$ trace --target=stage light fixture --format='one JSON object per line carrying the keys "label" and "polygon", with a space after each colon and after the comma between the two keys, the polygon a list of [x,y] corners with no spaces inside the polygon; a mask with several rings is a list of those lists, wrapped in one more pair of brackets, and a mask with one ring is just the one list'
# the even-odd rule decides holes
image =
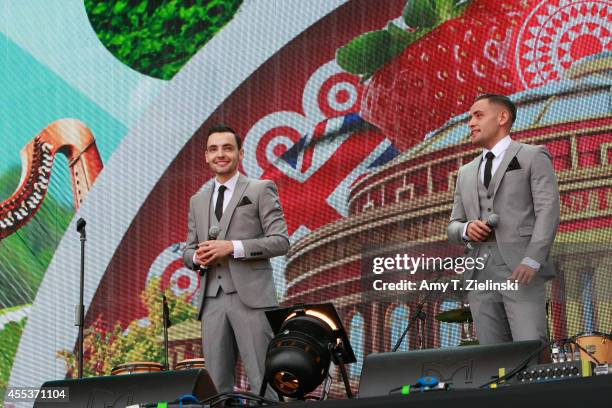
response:
{"label": "stage light fixture", "polygon": [[301,304],[286,308],[280,308],[265,312],[275,335],[269,344],[266,355],[265,376],[260,393],[263,397],[268,383],[278,393],[283,396],[301,399],[316,388],[327,379],[332,360],[340,369],[348,397],[353,398],[345,365],[357,361],[337,312],[331,303],[308,305]]}

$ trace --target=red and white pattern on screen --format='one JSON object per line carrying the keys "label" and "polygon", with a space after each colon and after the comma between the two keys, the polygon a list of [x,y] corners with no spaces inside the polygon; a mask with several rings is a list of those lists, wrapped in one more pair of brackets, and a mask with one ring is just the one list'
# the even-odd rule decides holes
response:
{"label": "red and white pattern on screen", "polygon": [[522,83],[527,88],[539,87],[549,82],[563,78],[564,72],[570,68],[574,62],[588,56],[607,51],[612,51],[612,1],[581,1],[557,0],[542,2],[532,9],[520,30],[518,36],[516,51],[516,69]]}

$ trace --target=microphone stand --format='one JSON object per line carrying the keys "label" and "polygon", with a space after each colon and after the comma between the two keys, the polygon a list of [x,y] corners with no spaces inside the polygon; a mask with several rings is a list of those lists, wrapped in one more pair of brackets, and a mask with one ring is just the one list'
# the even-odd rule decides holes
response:
{"label": "microphone stand", "polygon": [[[423,309],[425,305],[430,299],[433,295],[435,291],[429,291],[423,299],[418,303],[416,307],[416,312],[412,316],[402,334],[393,347],[392,352],[397,352],[406,335],[417,319],[420,319],[423,325],[427,316]],[[439,275],[435,282],[439,281],[442,275]],[[421,340],[421,346],[423,346],[423,337]]]}
{"label": "microphone stand", "polygon": [[75,319],[75,326],[78,326],[78,342],[77,346],[78,362],[78,377],[79,379],[83,378],[83,374],[84,358],[83,354],[84,332],[84,266],[86,234],[85,228],[86,224],[85,219],[81,218],[77,222],[77,230],[80,234],[80,242],[81,246],[80,249],[81,253],[80,260],[80,278],[79,299],[79,303],[76,308]]}
{"label": "microphone stand", "polygon": [[163,326],[164,348],[164,366],[166,371],[170,370],[169,369],[169,363],[168,352],[169,348],[168,339],[168,328],[172,325],[169,316],[169,310],[166,297],[165,295],[162,296],[163,312]]}

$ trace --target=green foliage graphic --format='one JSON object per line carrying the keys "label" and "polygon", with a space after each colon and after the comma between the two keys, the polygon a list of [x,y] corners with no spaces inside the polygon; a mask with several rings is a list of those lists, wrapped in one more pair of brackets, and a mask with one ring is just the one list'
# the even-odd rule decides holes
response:
{"label": "green foliage graphic", "polygon": [[0,399],[4,395],[9,379],[15,354],[16,354],[19,341],[27,319],[25,317],[19,321],[13,321],[6,324],[2,330],[0,330]]}
{"label": "green foliage graphic", "polygon": [[[111,330],[106,330],[105,325],[99,317],[85,332],[84,345],[84,376],[90,376],[109,375],[114,367],[124,363],[136,361],[163,362],[163,346],[162,342],[163,326],[163,315],[160,286],[160,277],[152,280],[140,296],[141,301],[147,306],[149,323],[145,325],[136,320],[130,323],[126,329],[117,322]],[[168,288],[165,292],[170,312],[170,319],[173,325],[194,318],[197,309],[187,300],[186,294],[177,298]],[[67,364],[68,376],[76,376],[76,356],[72,351],[64,350],[57,353]]]}
{"label": "green foliage graphic", "polygon": [[172,78],[193,55],[230,21],[242,3],[241,0],[85,0],[85,5],[91,25],[106,48],[119,60],[133,69],[150,76],[166,80]]}

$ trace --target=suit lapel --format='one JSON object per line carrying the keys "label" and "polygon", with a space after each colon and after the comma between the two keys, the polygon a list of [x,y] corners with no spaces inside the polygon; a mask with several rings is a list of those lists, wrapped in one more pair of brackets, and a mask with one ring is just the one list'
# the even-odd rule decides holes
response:
{"label": "suit lapel", "polygon": [[225,239],[226,233],[233,214],[235,209],[243,194],[249,182],[247,178],[241,174],[240,174],[237,181],[234,192],[231,199],[226,208],[223,212],[219,225],[220,230],[219,235],[217,239],[221,240]]}
{"label": "suit lapel", "polygon": [[470,193],[472,198],[473,209],[473,213],[477,218],[480,212],[480,207],[478,195],[478,188],[479,166],[482,159],[482,154],[478,154],[474,160],[470,163],[470,167],[468,173],[470,179],[468,185],[470,189]]}
{"label": "suit lapel", "polygon": [[510,162],[516,155],[520,149],[520,144],[513,140],[508,147],[503,157],[502,161],[496,171],[490,184],[488,188],[488,193],[494,196],[506,172],[508,166]]}
{"label": "suit lapel", "polygon": [[[205,234],[202,238],[206,237],[207,240],[208,238],[210,210],[210,205],[215,184],[214,185],[214,180],[209,187],[204,191],[202,201],[203,199],[203,215],[204,223],[203,221],[204,229],[204,234]],[[206,239],[200,239],[203,241]]]}

